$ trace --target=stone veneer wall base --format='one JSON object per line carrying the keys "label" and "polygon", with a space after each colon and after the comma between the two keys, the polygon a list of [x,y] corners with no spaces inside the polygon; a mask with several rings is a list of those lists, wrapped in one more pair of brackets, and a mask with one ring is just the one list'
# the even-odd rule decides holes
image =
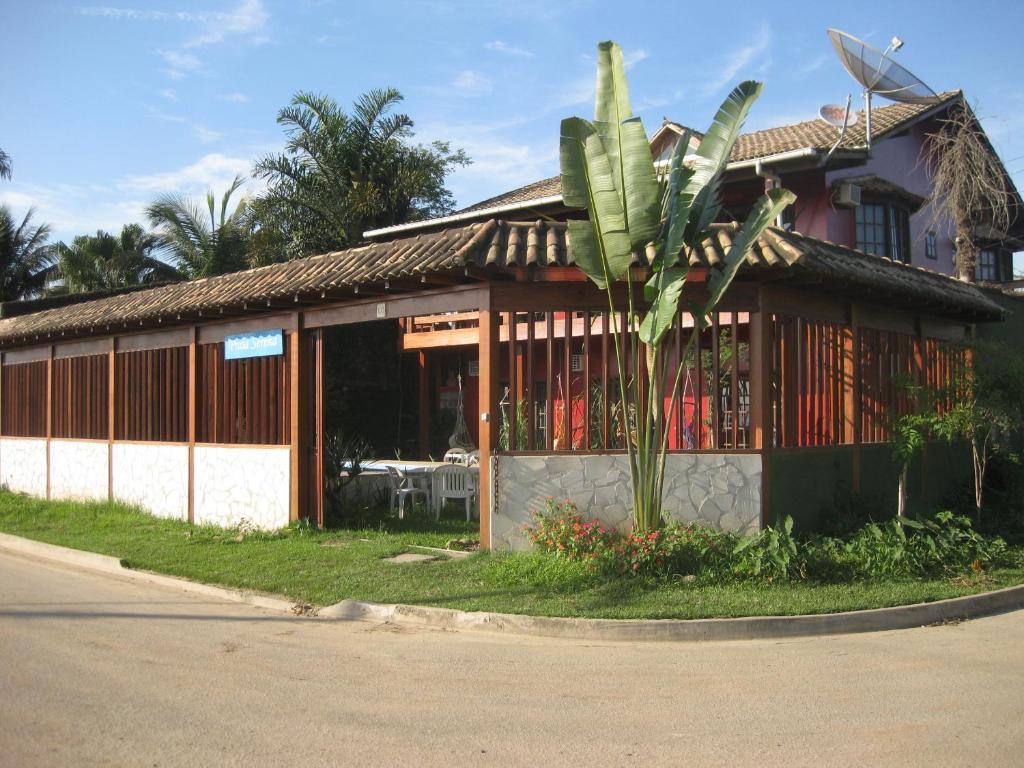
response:
{"label": "stone veneer wall base", "polygon": [[[531,522],[534,513],[543,509],[547,497],[571,500],[584,516],[625,531],[631,527],[632,510],[627,456],[620,454],[556,454],[519,456],[499,455],[495,457],[494,505],[491,520],[491,548],[497,550],[524,550],[530,547],[522,528]],[[671,518],[683,522],[697,522],[713,528],[741,533],[753,533],[761,528],[762,461],[759,453],[741,454],[679,453],[667,457],[664,510]]]}

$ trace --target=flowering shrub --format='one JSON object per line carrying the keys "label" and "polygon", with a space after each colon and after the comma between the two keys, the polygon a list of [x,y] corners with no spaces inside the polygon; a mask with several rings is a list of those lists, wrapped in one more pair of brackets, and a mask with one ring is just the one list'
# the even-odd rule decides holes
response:
{"label": "flowering shrub", "polygon": [[543,510],[525,530],[538,551],[585,565],[597,573],[653,578],[682,577],[715,582],[753,580],[773,582],[809,579],[824,582],[844,582],[882,578],[930,577],[977,573],[987,568],[1019,565],[1002,539],[985,537],[973,531],[969,519],[942,512],[932,520],[872,523],[842,538],[829,537],[797,538],[792,535],[792,520],[787,516],[779,527],[768,527],[753,536],[742,537],[692,524],[685,526],[674,523],[649,533],[621,533],[598,522],[584,519],[571,501],[549,498]]}
{"label": "flowering shrub", "polygon": [[598,558],[607,548],[617,533],[598,522],[584,520],[573,503],[567,499],[559,501],[551,497],[547,497],[544,511],[534,516],[534,525],[526,527],[526,531],[529,538],[540,551],[547,552],[574,560],[592,560]]}

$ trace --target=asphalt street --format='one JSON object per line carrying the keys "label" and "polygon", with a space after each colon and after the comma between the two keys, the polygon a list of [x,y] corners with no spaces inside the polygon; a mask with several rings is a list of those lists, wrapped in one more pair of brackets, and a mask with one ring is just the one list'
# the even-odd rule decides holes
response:
{"label": "asphalt street", "polygon": [[410,629],[292,617],[151,585],[0,553],[0,766],[377,766],[606,766],[1021,766],[1024,758],[1024,612],[916,630],[806,639],[695,644],[602,643]]}

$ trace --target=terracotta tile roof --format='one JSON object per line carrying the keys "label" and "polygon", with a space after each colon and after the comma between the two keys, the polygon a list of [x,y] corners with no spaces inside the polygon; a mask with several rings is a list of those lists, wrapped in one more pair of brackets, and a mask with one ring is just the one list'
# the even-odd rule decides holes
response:
{"label": "terracotta tile roof", "polygon": [[561,194],[560,176],[554,176],[479,202],[457,212],[464,213],[509,205],[515,203],[544,198]]}
{"label": "terracotta tile roof", "polygon": [[[0,320],[0,345],[35,341],[49,335],[87,335],[160,324],[169,325],[193,320],[199,311],[216,318],[221,308],[267,311],[270,303],[337,301],[328,292],[363,284],[400,280],[415,282],[430,274],[464,275],[470,267],[482,275],[515,267],[564,267],[573,263],[565,222],[506,222],[493,219],[462,226],[236,273],[148,289]],[[791,270],[820,277],[843,290],[847,288],[873,291],[886,300],[893,296],[937,305],[936,312],[999,318],[1001,309],[975,286],[944,276],[794,233],[769,228],[748,257],[745,269],[749,275],[760,270]],[[687,254],[693,266],[715,267],[730,247],[734,225],[715,225],[714,234],[700,250]]]}
{"label": "terracotta tile roof", "polygon": [[[730,162],[739,162],[806,148],[811,148],[826,151],[832,147],[838,135],[838,130],[819,119],[742,134],[738,137],[730,158]],[[479,202],[458,212],[462,214],[561,194],[560,176],[554,176]],[[872,108],[872,140],[876,141],[932,109],[938,105],[891,104]],[[864,117],[862,111],[857,113],[858,123],[847,131],[839,149],[855,150],[865,148]],[[946,104],[963,95],[960,91],[950,91],[940,94],[941,104]]]}

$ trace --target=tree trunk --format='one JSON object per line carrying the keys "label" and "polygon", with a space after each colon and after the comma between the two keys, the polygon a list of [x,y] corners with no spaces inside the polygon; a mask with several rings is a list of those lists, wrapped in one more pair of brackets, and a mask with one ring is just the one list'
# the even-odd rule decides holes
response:
{"label": "tree trunk", "polygon": [[955,263],[957,275],[960,280],[967,282],[973,282],[977,257],[977,249],[972,236],[972,226],[969,219],[962,219],[956,223],[955,252]]}

